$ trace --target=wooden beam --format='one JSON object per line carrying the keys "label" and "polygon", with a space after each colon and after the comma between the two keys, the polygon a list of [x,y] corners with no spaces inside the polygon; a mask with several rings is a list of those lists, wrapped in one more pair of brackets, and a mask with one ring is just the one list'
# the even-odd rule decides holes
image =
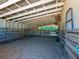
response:
{"label": "wooden beam", "polygon": [[[33,19],[42,18],[43,17],[51,16],[51,15],[57,15],[57,14],[60,14],[61,12],[58,12],[58,13],[53,13],[53,14],[51,13],[51,14],[46,14],[46,15],[43,15],[38,17],[30,18],[30,19],[24,19],[24,20],[17,21],[17,22],[25,22],[25,21],[33,20]],[[16,21],[15,22],[16,22]]]}
{"label": "wooden beam", "polygon": [[57,9],[51,10],[40,13],[39,13],[29,16],[25,17],[27,16],[16,19],[13,19],[17,21],[17,20],[21,20],[33,17],[45,14],[52,13],[57,11],[61,11],[62,9],[63,8],[59,8]]}
{"label": "wooden beam", "polygon": [[14,13],[16,13],[27,9],[32,8],[39,5],[44,4],[55,0],[42,0],[40,1],[39,1],[35,3],[22,7],[15,10],[10,11],[4,14],[0,15],[0,17],[2,17],[13,14]]}
{"label": "wooden beam", "polygon": [[60,3],[48,6],[44,7],[45,8],[40,8],[32,11],[23,13],[18,15],[7,18],[7,20],[8,20],[19,17],[24,16],[28,14],[34,13],[37,12],[44,10],[53,8],[61,6],[65,5],[64,4],[64,2],[60,2]]}
{"label": "wooden beam", "polygon": [[22,0],[8,0],[8,1],[0,5],[0,9],[2,9],[6,7],[16,3]]}

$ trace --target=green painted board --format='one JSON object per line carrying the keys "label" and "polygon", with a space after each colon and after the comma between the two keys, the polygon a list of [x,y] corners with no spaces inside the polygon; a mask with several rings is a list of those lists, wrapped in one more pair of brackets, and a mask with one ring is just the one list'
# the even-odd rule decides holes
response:
{"label": "green painted board", "polygon": [[54,31],[58,30],[58,27],[52,26],[41,26],[43,27],[38,27],[39,30],[43,30]]}

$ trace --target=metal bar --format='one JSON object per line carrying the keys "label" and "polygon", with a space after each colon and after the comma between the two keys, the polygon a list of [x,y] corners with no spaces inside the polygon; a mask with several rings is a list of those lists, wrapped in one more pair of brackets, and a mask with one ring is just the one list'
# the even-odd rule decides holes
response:
{"label": "metal bar", "polygon": [[[42,32],[42,39],[44,39],[43,37],[44,33],[43,35],[43,29]],[[43,26],[43,22],[41,20],[41,26]]]}

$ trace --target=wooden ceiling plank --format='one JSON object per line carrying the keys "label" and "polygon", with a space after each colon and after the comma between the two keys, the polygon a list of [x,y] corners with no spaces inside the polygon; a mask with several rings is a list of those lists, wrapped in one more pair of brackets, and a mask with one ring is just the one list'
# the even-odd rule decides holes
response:
{"label": "wooden ceiling plank", "polygon": [[57,12],[59,13],[55,13],[51,14],[53,13],[45,15],[44,15],[37,17],[36,17],[29,19],[25,20],[27,19],[19,21],[17,22],[23,22],[28,21],[39,18],[46,17],[48,16],[60,14],[62,12]]}
{"label": "wooden ceiling plank", "polygon": [[0,9],[2,9],[6,7],[16,3],[22,0],[8,0],[8,1],[0,5]]}
{"label": "wooden ceiling plank", "polygon": [[44,7],[45,8],[41,8],[28,12],[24,12],[26,13],[21,14],[11,17],[7,18],[7,20],[19,17],[24,16],[28,14],[34,13],[37,12],[48,9],[55,8],[55,7],[64,5],[64,2],[60,2],[60,3],[48,6]]}
{"label": "wooden ceiling plank", "polygon": [[39,5],[49,2],[54,1],[52,0],[43,0],[39,1],[35,3],[22,7],[15,10],[13,10],[4,14],[0,15],[0,17],[2,17],[13,14],[14,13],[15,13],[25,10],[29,8],[32,8]]}
{"label": "wooden ceiling plank", "polygon": [[52,11],[48,10],[50,11],[44,11],[46,12],[39,13],[29,16],[25,17],[27,16],[19,18],[18,19],[14,19],[14,21],[17,20],[15,21],[19,20],[26,19],[28,18],[37,16],[50,13],[60,11],[63,9],[61,8],[57,8],[59,9],[50,10]]}

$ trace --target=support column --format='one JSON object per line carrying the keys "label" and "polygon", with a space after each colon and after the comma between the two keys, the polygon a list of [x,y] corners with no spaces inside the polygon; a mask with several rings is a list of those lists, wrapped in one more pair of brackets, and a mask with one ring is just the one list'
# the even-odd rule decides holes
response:
{"label": "support column", "polygon": [[[44,39],[43,37],[44,33],[43,35],[43,29],[42,32],[42,39]],[[41,24],[43,27],[43,22],[41,20]]]}

